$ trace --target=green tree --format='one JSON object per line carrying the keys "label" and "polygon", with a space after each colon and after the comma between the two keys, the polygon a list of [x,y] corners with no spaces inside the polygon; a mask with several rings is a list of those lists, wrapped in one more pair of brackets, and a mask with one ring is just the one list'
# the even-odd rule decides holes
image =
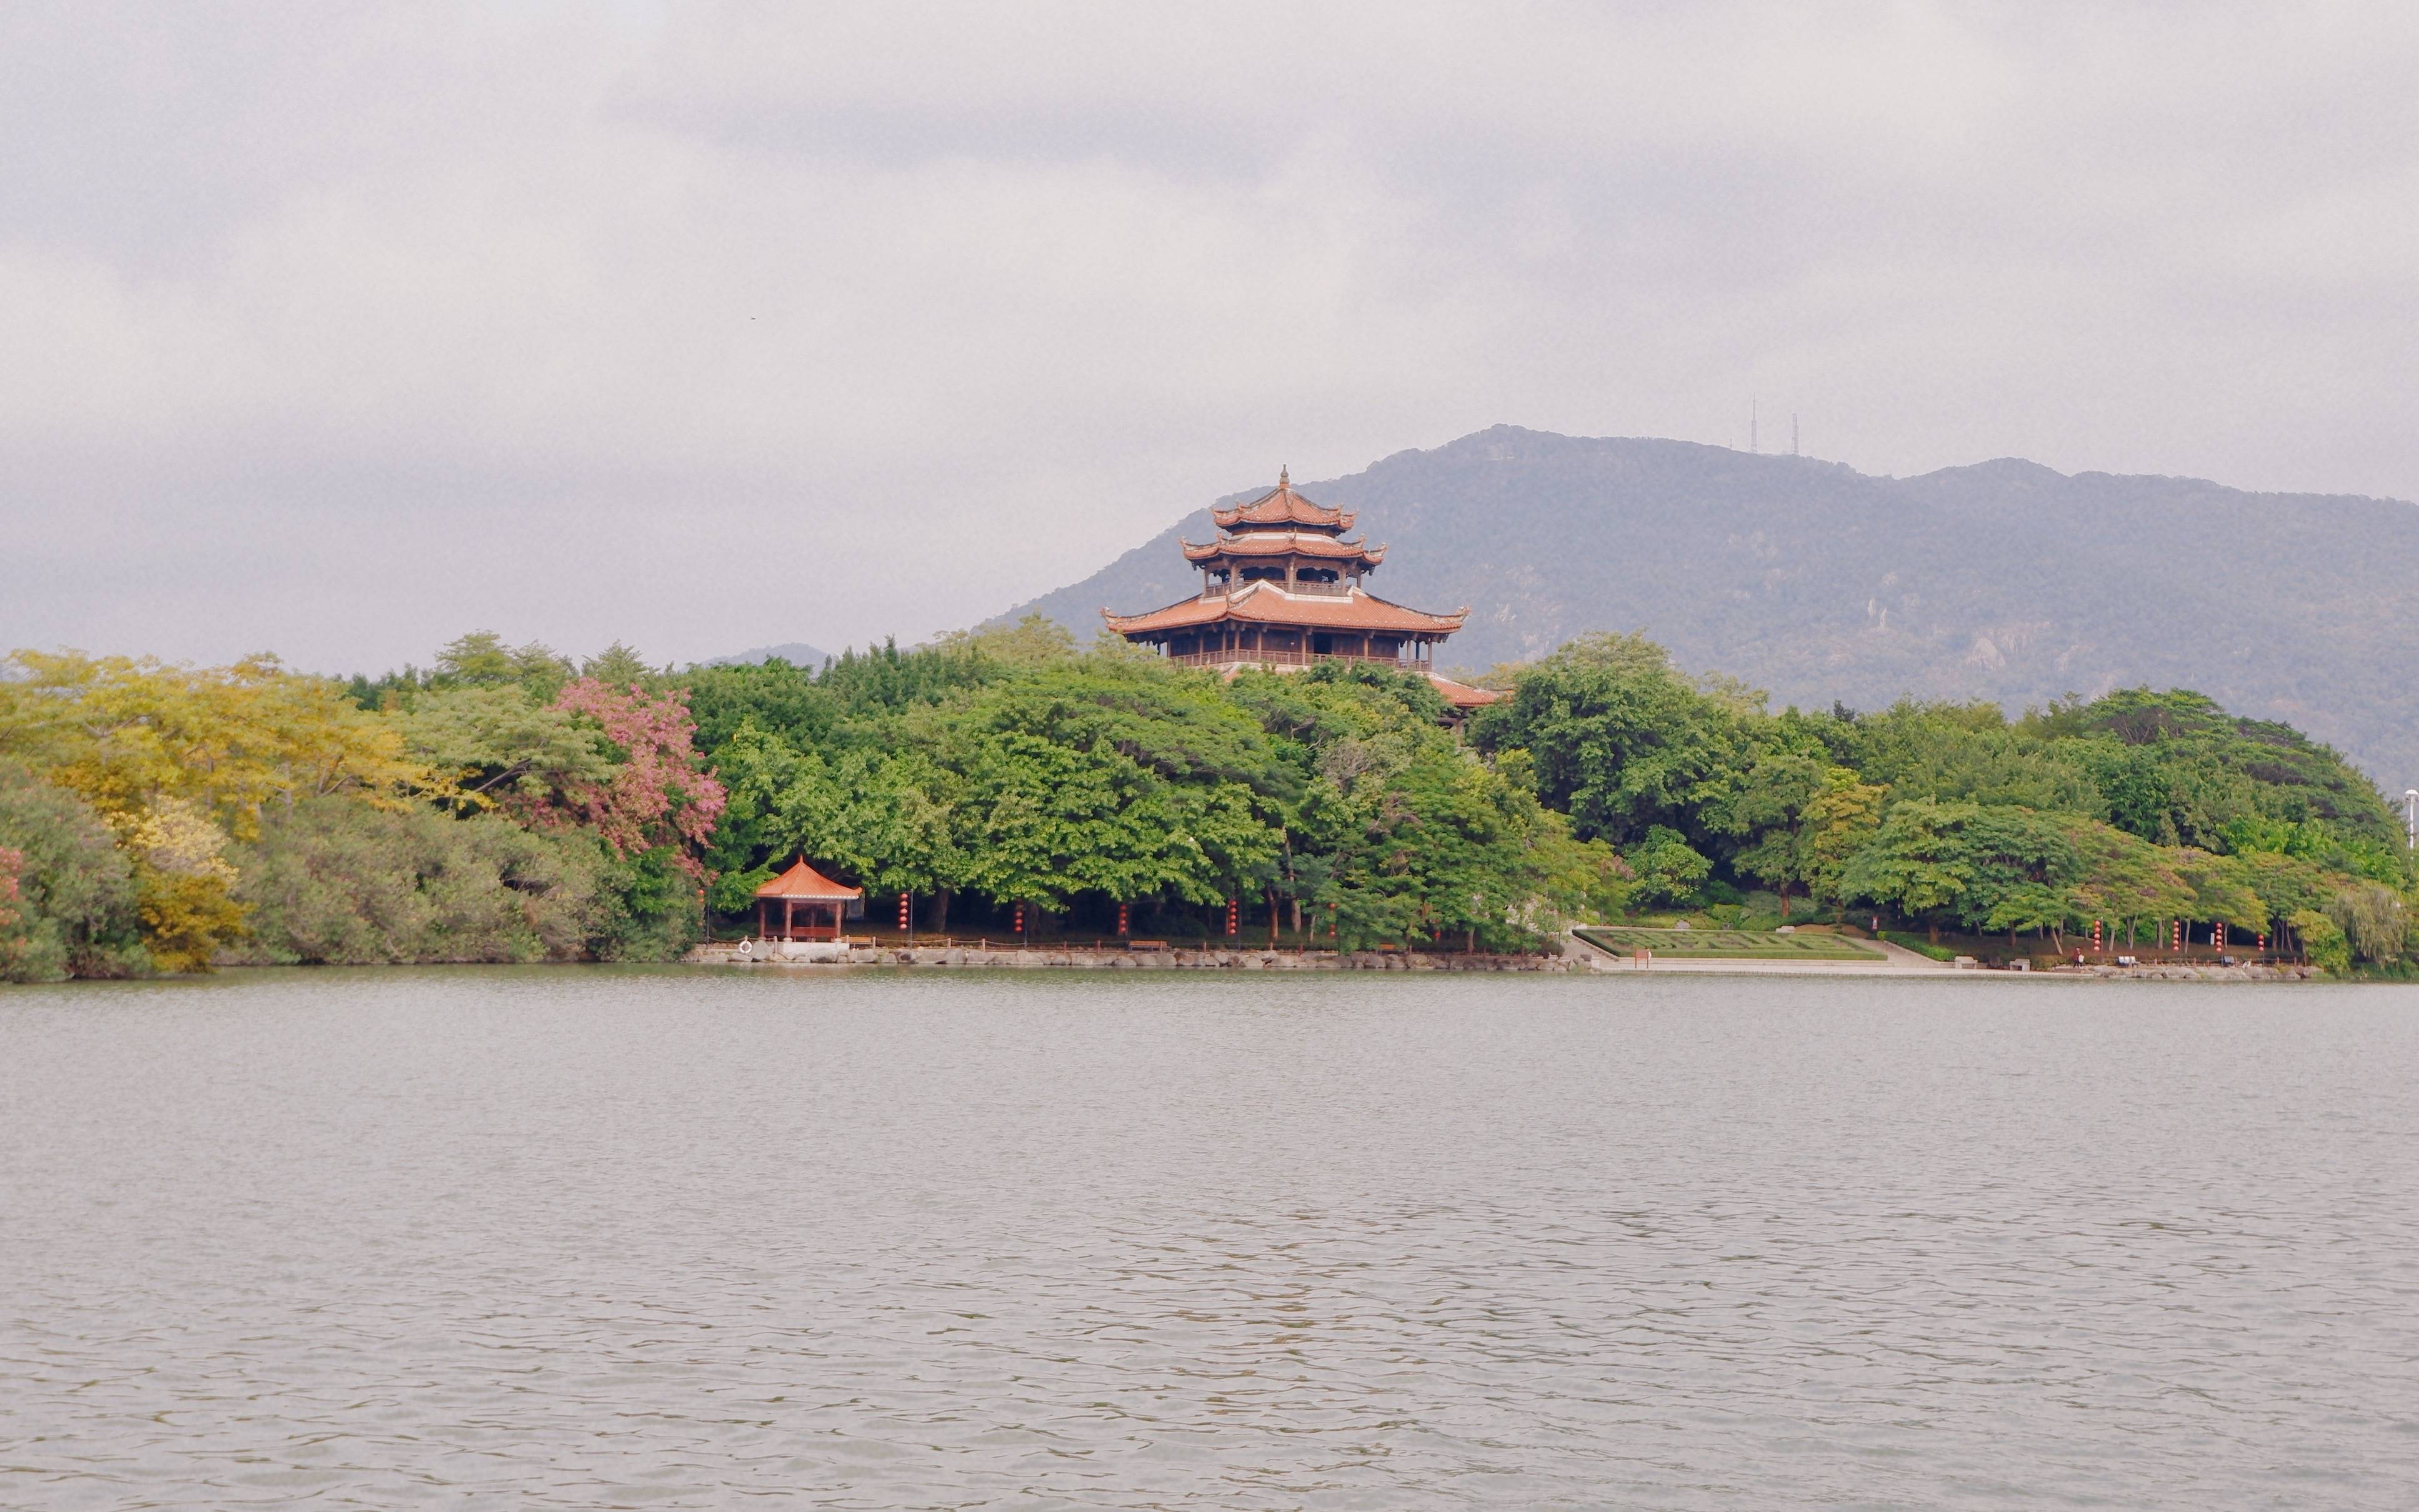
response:
{"label": "green tree", "polygon": [[994,625],[945,633],[934,643],[934,649],[947,653],[963,654],[1010,665],[1035,666],[1067,660],[1078,655],[1072,631],[1047,616],[1034,611],[1009,625]]}
{"label": "green tree", "polygon": [[1732,859],[1737,872],[1771,883],[1781,897],[1781,918],[1788,918],[1791,887],[1797,886],[1814,900],[1839,902],[1841,883],[1850,858],[1862,848],[1879,824],[1886,789],[1860,781],[1852,768],[1826,764],[1818,757],[1782,752],[1765,754],[1749,772],[1730,811],[1732,824],[1757,826],[1762,832]]}
{"label": "green tree", "polygon": [[1745,841],[1731,859],[1735,872],[1770,883],[1780,898],[1782,919],[1788,919],[1792,887],[1807,885],[1809,868],[1802,830],[1806,807],[1823,789],[1826,764],[1820,754],[1788,749],[1761,751],[1733,794],[1708,811],[1708,822],[1717,829]]}
{"label": "green tree", "polygon": [[1830,723],[1825,728],[1838,763],[1857,770],[1863,781],[1887,787],[1901,799],[1925,798],[2105,816],[2105,804],[2089,773],[2070,746],[2027,727],[2011,726],[1997,705],[1985,702],[1957,704],[1903,702],[1886,712]]}
{"label": "green tree", "polygon": [[1843,896],[1875,903],[1908,918],[1923,919],[1936,943],[1941,923],[1956,917],[1977,874],[1977,863],[1961,842],[1963,827],[1979,814],[1979,806],[1920,798],[1892,806],[1870,842],[1849,859],[1840,884]]}
{"label": "green tree", "polygon": [[1887,790],[1859,780],[1852,770],[1835,765],[1825,772],[1822,788],[1805,804],[1797,835],[1801,879],[1816,901],[1843,903],[1845,874],[1850,862],[1878,830]]}
{"label": "green tree", "polygon": [[2351,951],[2361,959],[2377,963],[2390,963],[2402,959],[2410,930],[2411,913],[2403,898],[2390,888],[2373,882],[2359,882],[2337,888],[2324,912],[2342,933]]}
{"label": "green tree", "polygon": [[658,690],[666,676],[644,662],[636,651],[622,641],[616,640],[603,652],[582,663],[578,671],[580,677],[594,680],[620,692],[634,688],[650,692]]}
{"label": "green tree", "polygon": [[566,709],[535,703],[518,684],[468,685],[432,690],[419,697],[410,711],[398,717],[407,755],[429,767],[443,783],[437,795],[462,813],[503,804],[526,813],[577,785],[609,781],[613,765],[601,730]]}
{"label": "green tree", "polygon": [[2351,958],[2350,947],[2342,929],[2327,914],[2315,910],[2305,910],[2293,914],[2288,921],[2301,940],[2305,960],[2326,971],[2340,974],[2349,971]]}
{"label": "green tree", "polygon": [[1643,841],[1624,853],[1624,858],[1636,879],[1634,897],[1642,902],[1687,908],[1696,903],[1711,871],[1711,861],[1687,845],[1685,836],[1669,826],[1653,826]]}
{"label": "green tree", "polygon": [[2147,838],[2219,850],[2224,826],[2247,814],[2290,822],[2320,820],[2351,838],[2390,849],[2399,837],[2392,809],[2371,781],[2333,750],[2284,724],[2232,716],[2205,695],[2180,689],[2156,692],[2146,687],[2117,691],[2091,702],[2057,705],[2027,722],[2042,734],[2114,743],[2124,758],[2096,757],[2096,774],[2112,794],[2114,822]]}
{"label": "green tree", "polygon": [[2266,928],[2273,911],[2252,885],[2252,873],[2236,860],[2188,848],[2168,852],[2174,859],[2176,870],[2189,892],[2189,902],[2181,912],[2182,918],[2209,921],[2222,921],[2233,927],[2255,931]]}
{"label": "green tree", "polygon": [[1979,922],[1990,929],[2007,931],[2011,947],[2016,946],[2019,930],[2051,933],[2057,949],[2062,954],[2064,950],[2062,933],[2074,915],[2072,894],[2049,884],[2026,881],[2001,889]]}
{"label": "green tree", "polygon": [[1511,699],[1481,710],[1471,723],[1471,738],[1483,752],[1519,748],[1530,751],[1538,799],[1569,814],[1578,834],[1623,843],[1641,837],[1658,824],[1699,839],[1710,833],[1701,810],[1728,804],[1753,761],[1758,696],[1726,682],[1695,683],[1672,668],[1662,649],[1635,637],[1598,637],[1574,642],[1527,671]]}
{"label": "green tree", "polygon": [[1130,901],[1159,894],[1205,904],[1271,882],[1282,851],[1285,806],[1298,785],[1275,759],[1263,731],[1205,675],[1120,659],[1083,658],[1039,669],[910,720],[907,728],[936,769],[952,774],[956,852],[966,858],[966,886],[1001,902],[1024,901],[1058,911],[1080,892]]}
{"label": "green tree", "polygon": [[474,631],[456,639],[441,649],[427,685],[434,687],[517,686],[538,703],[549,703],[579,672],[569,658],[536,641],[510,649],[494,631]]}

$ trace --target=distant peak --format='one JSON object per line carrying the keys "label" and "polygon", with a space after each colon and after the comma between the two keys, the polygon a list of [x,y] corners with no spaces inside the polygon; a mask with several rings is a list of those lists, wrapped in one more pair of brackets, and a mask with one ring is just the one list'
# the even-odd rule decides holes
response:
{"label": "distant peak", "polygon": [[1981,476],[2013,480],[2024,479],[2064,481],[2069,476],[2042,464],[2024,458],[2009,456],[1991,459],[1972,464],[1935,470],[1922,477]]}

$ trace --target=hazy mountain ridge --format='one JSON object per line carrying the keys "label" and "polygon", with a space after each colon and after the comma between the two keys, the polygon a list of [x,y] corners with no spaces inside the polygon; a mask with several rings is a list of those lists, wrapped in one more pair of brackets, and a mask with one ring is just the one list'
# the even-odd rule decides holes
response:
{"label": "hazy mountain ridge", "polygon": [[792,642],[754,648],[740,654],[715,658],[702,664],[709,666],[753,665],[778,658],[795,666],[811,669],[819,668],[830,656],[818,648],[805,642]]}
{"label": "hazy mountain ridge", "polygon": [[[1841,464],[1654,439],[1574,438],[1499,425],[1432,450],[1399,452],[1351,476],[1301,486],[1317,501],[1357,509],[1368,538],[1394,548],[1371,584],[1381,595],[1427,609],[1471,606],[1469,626],[1443,649],[1442,662],[1475,667],[1539,655],[1586,631],[1644,629],[1691,669],[1726,671],[1771,690],[1777,702],[1880,707],[1901,697],[1995,699],[2012,707],[2139,684],[2196,687],[2242,713],[2288,720],[2346,751],[2396,792],[2419,772],[2419,691],[2396,673],[2396,653],[2419,641],[2419,517],[2409,502],[2355,496],[2244,492],[2196,478],[2057,472],[2035,463],[2005,458],[1902,479],[1864,475]],[[1175,545],[1212,532],[1206,508],[1085,579],[1011,610],[1046,612],[1088,637],[1103,606],[1126,612],[1159,607],[1198,591]]]}

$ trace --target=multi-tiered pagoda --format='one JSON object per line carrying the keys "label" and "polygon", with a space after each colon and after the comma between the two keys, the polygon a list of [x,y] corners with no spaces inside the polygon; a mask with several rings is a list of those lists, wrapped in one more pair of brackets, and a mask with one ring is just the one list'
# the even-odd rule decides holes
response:
{"label": "multi-tiered pagoda", "polygon": [[1436,615],[1390,602],[1368,593],[1363,580],[1381,564],[1387,548],[1348,537],[1355,514],[1317,504],[1295,491],[1283,470],[1276,488],[1247,503],[1212,513],[1219,535],[1206,544],[1180,543],[1185,556],[1204,576],[1199,595],[1148,613],[1122,617],[1102,609],[1108,627],[1134,642],[1158,646],[1173,660],[1233,671],[1243,667],[1298,669],[1327,659],[1371,661],[1425,674],[1457,709],[1491,702],[1497,696],[1434,674],[1433,649],[1464,625],[1468,609]]}

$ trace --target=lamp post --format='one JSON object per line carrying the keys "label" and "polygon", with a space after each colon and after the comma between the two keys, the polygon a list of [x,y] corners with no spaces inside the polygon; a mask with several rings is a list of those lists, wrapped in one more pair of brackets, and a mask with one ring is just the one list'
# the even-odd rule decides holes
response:
{"label": "lamp post", "polygon": [[2409,789],[2405,793],[2406,811],[2406,829],[2411,848],[2419,849],[2419,789]]}

